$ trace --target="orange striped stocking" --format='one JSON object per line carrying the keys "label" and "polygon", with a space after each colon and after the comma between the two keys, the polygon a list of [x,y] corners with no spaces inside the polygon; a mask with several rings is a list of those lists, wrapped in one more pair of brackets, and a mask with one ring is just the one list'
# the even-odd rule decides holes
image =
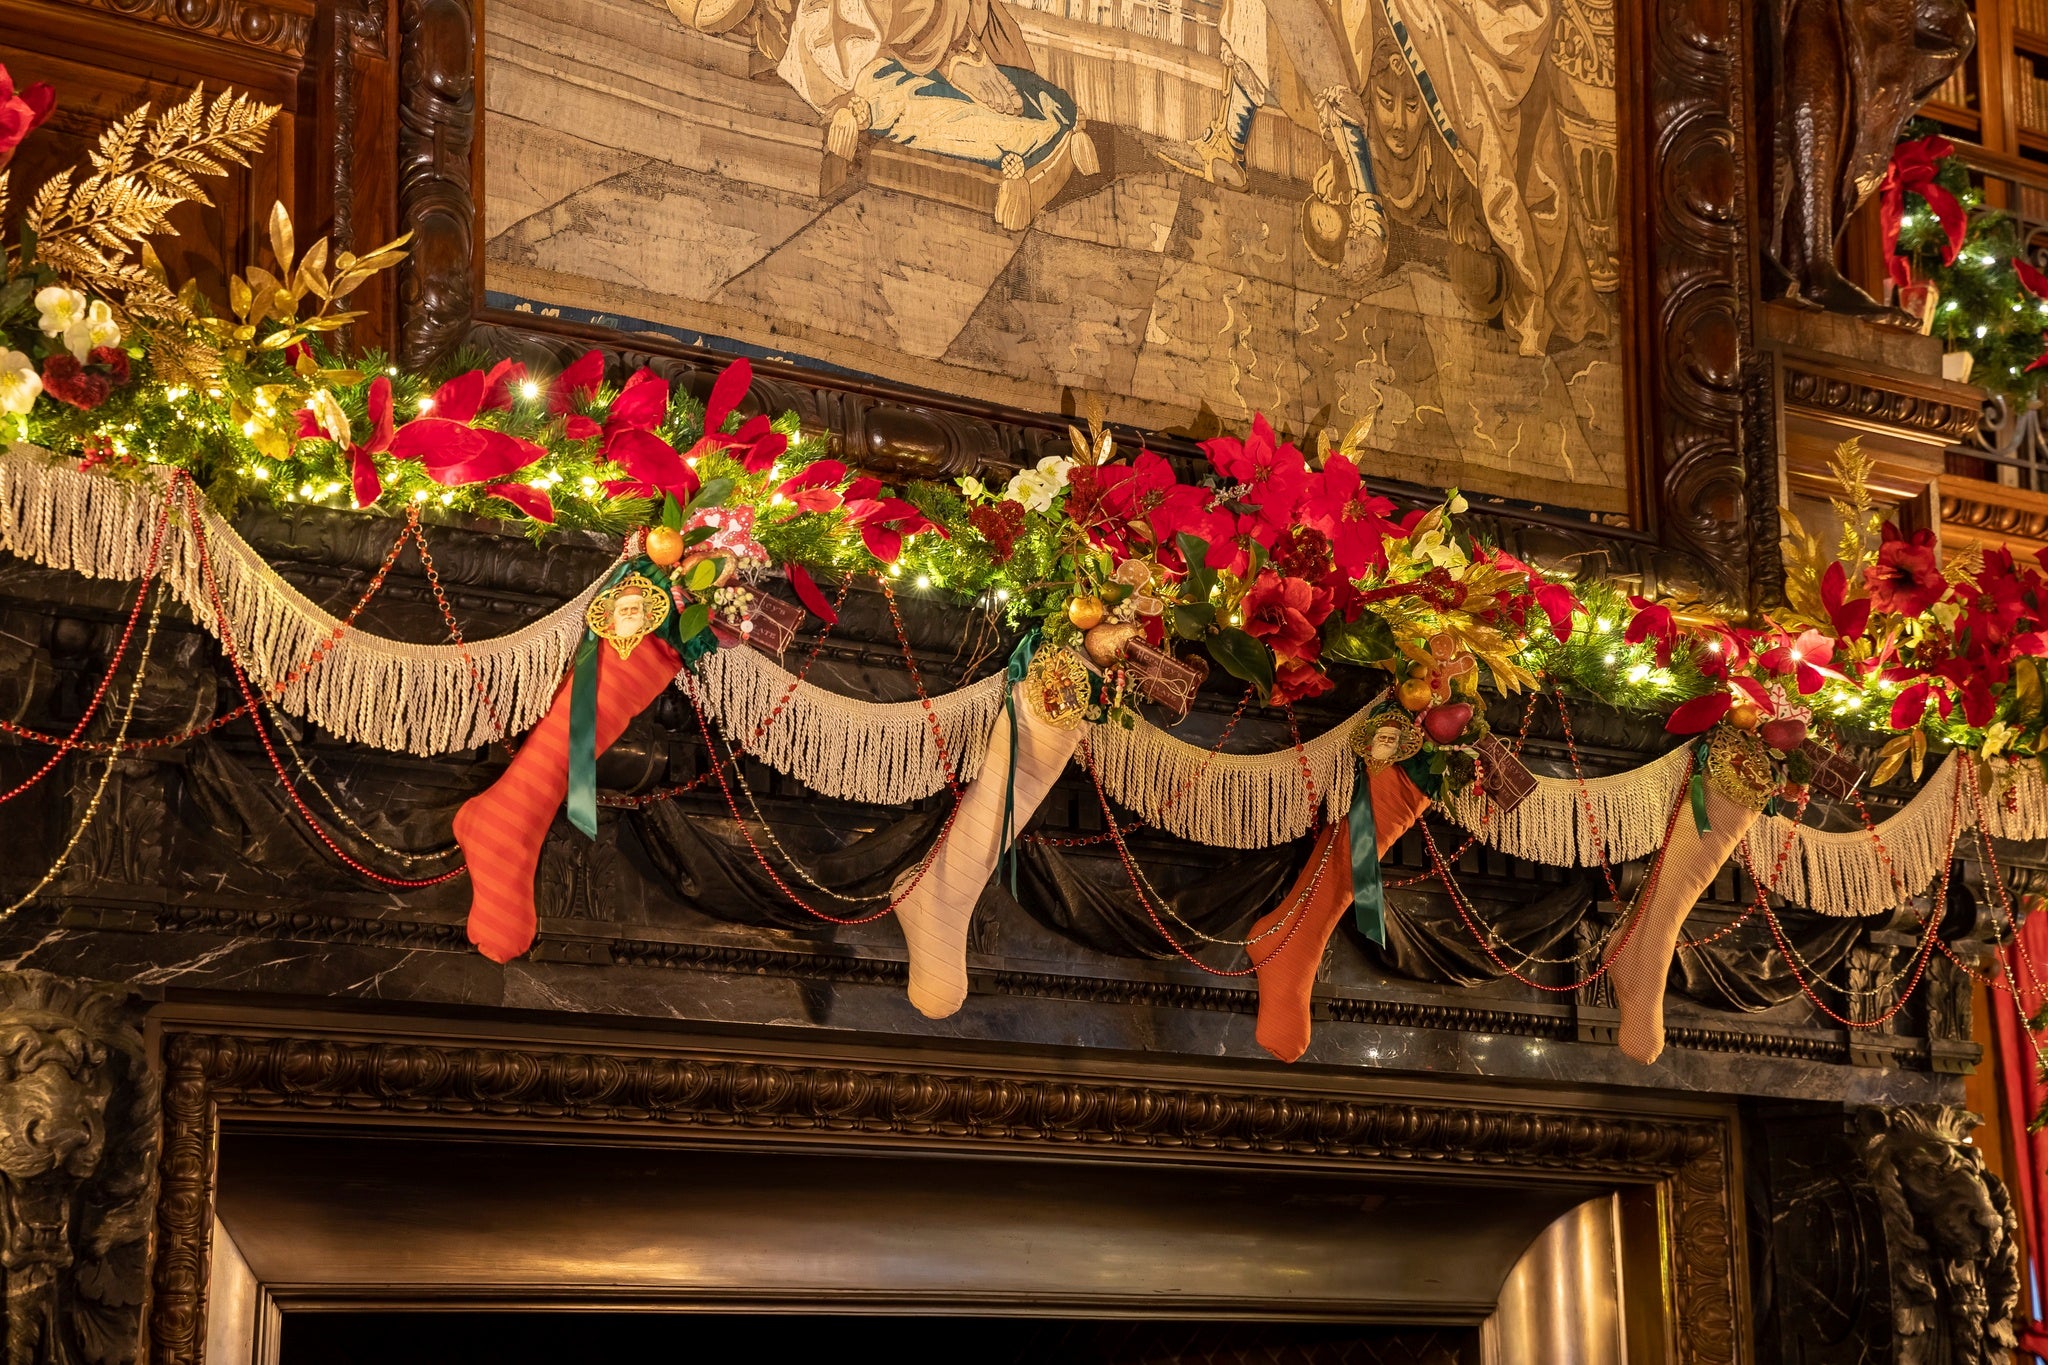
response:
{"label": "orange striped stocking", "polygon": [[[548,712],[526,736],[510,765],[488,789],[463,804],[454,820],[454,834],[465,855],[474,889],[467,936],[484,956],[507,963],[530,949],[536,930],[534,883],[540,852],[548,830],[567,793],[571,678],[565,678]],[[681,666],[677,652],[660,638],[648,637],[622,660],[609,646],[599,647],[595,748],[600,756],[675,677]]]}
{"label": "orange striped stocking", "polygon": [[[1249,953],[1255,966],[1259,992],[1256,1041],[1276,1058],[1291,1063],[1304,1053],[1310,1041],[1312,989],[1330,937],[1352,899],[1349,820],[1340,820],[1322,830],[1300,875],[1278,907],[1253,925]],[[1389,767],[1371,777],[1376,846],[1382,859],[1429,806],[1429,800],[1399,767]],[[1298,922],[1282,923],[1297,914]]]}

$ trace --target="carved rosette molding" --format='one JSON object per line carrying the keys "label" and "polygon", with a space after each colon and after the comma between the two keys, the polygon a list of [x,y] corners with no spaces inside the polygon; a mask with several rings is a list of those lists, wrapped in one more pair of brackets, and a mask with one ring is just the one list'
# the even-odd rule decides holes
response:
{"label": "carved rosette molding", "polygon": [[1651,222],[1649,304],[1635,319],[1648,325],[1653,368],[1644,422],[1650,429],[1657,528],[1664,545],[1697,559],[1705,590],[1753,607],[1756,589],[1742,426],[1744,358],[1752,336],[1748,234],[1751,225],[1748,111],[1749,87],[1742,53],[1747,5],[1658,0],[1651,8],[1643,147],[1649,151],[1646,191]]}
{"label": "carved rosette molding", "polygon": [[65,0],[80,7],[103,11],[293,58],[304,57],[312,31],[315,6],[312,0]]}
{"label": "carved rosette molding", "polygon": [[1743,1327],[1729,1175],[1731,1130],[1725,1121],[1326,1096],[1302,1091],[1213,1089],[1171,1080],[1151,1083],[839,1064],[476,1045],[452,1041],[369,1041],[171,1031],[165,1040],[163,1157],[151,1329],[156,1360],[197,1363],[202,1343],[215,1152],[222,1115],[315,1113],[362,1122],[444,1120],[514,1129],[527,1125],[704,1136],[743,1130],[752,1141],[782,1134],[815,1142],[821,1134],[852,1146],[911,1141],[971,1153],[1059,1153],[1084,1148],[1093,1156],[1287,1165],[1305,1159],[1352,1168],[1588,1175],[1664,1188],[1676,1286],[1674,1336],[1685,1365],[1732,1365]]}
{"label": "carved rosette molding", "polygon": [[1977,431],[1982,407],[1976,403],[1962,403],[1891,389],[1875,383],[1854,380],[1802,367],[1796,360],[1784,362],[1784,397],[1787,405],[1811,409],[1832,416],[1911,430],[1960,443]]}

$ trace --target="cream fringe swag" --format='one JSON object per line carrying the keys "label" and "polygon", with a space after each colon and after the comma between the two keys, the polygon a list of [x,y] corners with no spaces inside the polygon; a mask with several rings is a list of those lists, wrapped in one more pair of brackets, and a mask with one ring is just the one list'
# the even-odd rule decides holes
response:
{"label": "cream fringe swag", "polygon": [[[415,645],[351,629],[279,699],[281,706],[345,739],[423,756],[463,749],[527,730],[550,706],[579,638],[595,581],[574,599],[514,632],[467,646]],[[921,703],[873,703],[800,682],[764,736],[753,734],[789,692],[795,676],[754,650],[719,650],[705,661],[699,697],[733,742],[825,796],[880,805],[904,804],[938,792],[946,782],[930,720],[934,717],[962,783],[978,773],[1003,710],[1005,683],[1000,673]],[[1091,739],[1098,773],[1109,796],[1157,828],[1210,845],[1251,850],[1290,841],[1349,810],[1356,768],[1349,739],[1362,711],[1303,743],[1262,754],[1218,755],[1141,721],[1130,730],[1104,725]],[[1793,843],[1773,890],[1790,902],[1830,915],[1866,915],[1926,889],[1953,852],[1950,836],[1974,827],[1977,805],[1963,784],[1968,756],[1953,753],[1901,810],[1877,826],[1880,847],[1864,831],[1822,832],[1774,816],[1758,820],[1744,840],[1750,865],[1768,876],[1789,833]],[[1687,775],[1686,744],[1638,769],[1585,781],[1538,776],[1534,792],[1509,814],[1470,794],[1447,799],[1445,811],[1492,847],[1531,862],[1579,867],[1646,857],[1659,846]],[[83,472],[19,444],[0,455],[0,549],[47,566],[112,580],[140,578],[165,487]],[[225,521],[206,508],[202,520],[233,639],[256,680],[283,678],[332,635],[339,621],[281,578]],[[2014,840],[2048,838],[2048,790],[2035,764],[1997,762],[1982,800],[1992,834]],[[167,530],[158,575],[203,626],[219,635],[190,527],[179,512]],[[1301,774],[1304,760],[1316,790],[1312,803]]]}
{"label": "cream fringe swag", "polygon": [[[282,707],[348,740],[424,756],[470,748],[531,727],[549,707],[581,634],[585,606],[600,585],[594,582],[572,601],[512,633],[461,647],[404,643],[352,628],[277,699]],[[19,444],[0,457],[0,549],[36,562],[98,578],[140,579],[165,490],[161,483],[129,482],[79,471]],[[283,679],[334,633],[339,621],[284,580],[218,515],[206,507],[200,516],[232,639],[255,679]],[[191,528],[179,508],[166,530],[157,575],[205,629],[220,635]]]}

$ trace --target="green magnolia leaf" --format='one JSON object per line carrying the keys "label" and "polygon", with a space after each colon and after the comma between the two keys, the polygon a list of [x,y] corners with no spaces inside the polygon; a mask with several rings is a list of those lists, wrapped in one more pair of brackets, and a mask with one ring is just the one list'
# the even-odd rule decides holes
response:
{"label": "green magnolia leaf", "polygon": [[731,478],[721,476],[705,482],[698,493],[690,502],[685,510],[691,513],[701,510],[721,506],[734,488],[734,482]]}
{"label": "green magnolia leaf", "polygon": [[660,517],[660,525],[670,529],[681,529],[684,519],[683,510],[677,498],[672,494],[664,495]]}
{"label": "green magnolia leaf", "polygon": [[1208,637],[1206,646],[1213,659],[1230,674],[1255,686],[1264,700],[1274,682],[1274,663],[1272,654],[1260,641],[1240,629],[1225,628]]}
{"label": "green magnolia leaf", "polygon": [[724,567],[724,560],[716,557],[697,562],[688,569],[685,579],[685,585],[692,593],[701,593],[711,588],[717,580]]}
{"label": "green magnolia leaf", "polygon": [[718,528],[706,525],[700,525],[689,530],[684,534],[683,541],[685,548],[690,548],[702,543],[716,535]]}
{"label": "green magnolia leaf", "polygon": [[687,641],[708,628],[710,612],[707,606],[701,603],[693,603],[682,610],[676,619],[677,639]]}
{"label": "green magnolia leaf", "polygon": [[1209,598],[1217,583],[1215,572],[1205,565],[1209,546],[1207,542],[1186,532],[1179,532],[1176,540],[1188,567],[1183,586],[1183,596],[1195,602],[1204,602]]}
{"label": "green magnolia leaf", "polygon": [[[1369,667],[1398,653],[1391,628],[1383,618],[1368,611],[1361,614],[1357,621],[1337,626],[1326,634],[1323,649],[1323,656]],[[1476,669],[1464,677],[1476,680]]]}
{"label": "green magnolia leaf", "polygon": [[1175,606],[1169,608],[1169,620],[1174,634],[1180,638],[1192,640],[1203,638],[1214,625],[1218,613],[1215,604],[1207,602]]}

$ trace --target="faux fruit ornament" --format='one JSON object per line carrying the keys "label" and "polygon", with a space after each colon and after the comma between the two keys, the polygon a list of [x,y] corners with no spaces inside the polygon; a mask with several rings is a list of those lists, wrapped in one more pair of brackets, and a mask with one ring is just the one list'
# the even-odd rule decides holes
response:
{"label": "faux fruit ornament", "polygon": [[1789,753],[1799,747],[1807,737],[1808,727],[1806,721],[1795,718],[1779,718],[1762,723],[1759,732],[1764,742],[1772,749],[1782,753]]}
{"label": "faux fruit ornament", "polygon": [[1419,712],[1430,706],[1434,698],[1434,691],[1430,678],[1426,677],[1409,677],[1402,681],[1397,690],[1397,696],[1401,705],[1410,712]]}
{"label": "faux fruit ornament", "polygon": [[1736,727],[1743,730],[1755,730],[1760,722],[1762,713],[1759,707],[1749,702],[1740,702],[1731,707],[1727,714],[1729,722]]}
{"label": "faux fruit ornament", "polygon": [[1083,638],[1084,650],[1090,659],[1100,667],[1109,667],[1121,658],[1127,645],[1142,634],[1141,628],[1131,624],[1119,623],[1115,624],[1099,624],[1087,630]]}
{"label": "faux fruit ornament", "polygon": [[1099,598],[1092,596],[1077,596],[1070,600],[1067,607],[1067,614],[1072,625],[1079,630],[1087,631],[1099,625],[1105,617],[1105,606]]}
{"label": "faux fruit ornament", "polygon": [[679,529],[665,526],[656,526],[646,532],[644,552],[651,561],[664,568],[673,567],[679,563],[684,551],[684,538]]}
{"label": "faux fruit ornament", "polygon": [[1431,740],[1440,745],[1452,745],[1461,737],[1472,719],[1474,708],[1470,702],[1457,701],[1440,704],[1429,709],[1421,718],[1422,728]]}

